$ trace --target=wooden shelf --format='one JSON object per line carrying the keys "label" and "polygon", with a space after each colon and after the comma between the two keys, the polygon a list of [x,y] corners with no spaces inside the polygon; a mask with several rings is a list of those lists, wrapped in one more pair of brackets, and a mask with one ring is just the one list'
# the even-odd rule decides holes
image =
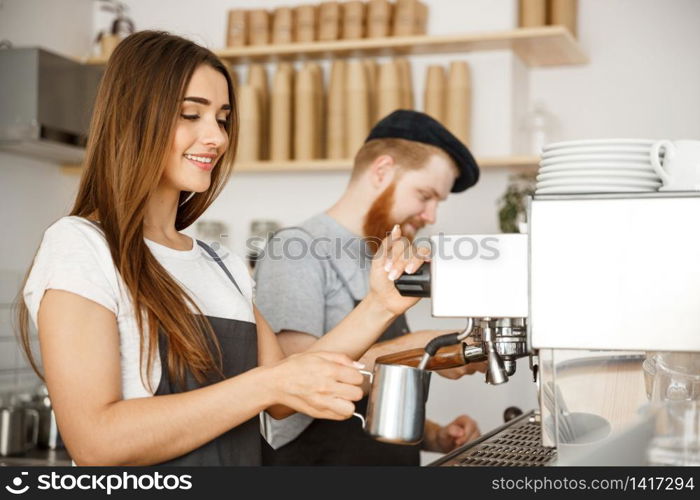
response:
{"label": "wooden shelf", "polygon": [[287,161],[264,161],[248,163],[238,163],[234,165],[234,172],[322,172],[349,171],[352,169],[353,159],[322,159],[320,160],[313,160],[301,161],[297,160]]}
{"label": "wooden shelf", "polygon": [[[251,163],[237,163],[234,167],[234,172],[259,173],[308,172],[312,173],[325,172],[348,172],[352,169],[353,159],[337,160],[282,161],[278,162],[266,161]],[[476,159],[478,164],[484,169],[501,168],[507,168],[523,170],[536,169],[539,162],[539,156],[524,156],[485,157]],[[78,165],[62,165],[62,171],[66,174],[80,174],[82,168]]]}
{"label": "wooden shelf", "polygon": [[[512,50],[530,67],[585,64],[588,59],[570,32],[564,26],[547,26],[534,28],[520,28],[506,31],[482,32],[454,35],[426,35],[315,42],[293,43],[282,45],[265,45],[228,48],[215,51],[220,58],[230,63],[239,63],[284,60],[317,59],[332,56],[338,57],[448,53],[477,51],[500,50]],[[105,64],[105,59],[96,58],[88,60],[88,64]]]}
{"label": "wooden shelf", "polygon": [[[270,161],[250,163],[242,163],[235,165],[234,172],[318,172],[351,171],[353,164],[353,159],[339,160],[321,160],[274,162]],[[492,168],[509,168],[524,169],[537,167],[539,162],[539,157],[535,156],[507,156],[503,157],[493,157],[477,158],[477,162],[483,169]]]}

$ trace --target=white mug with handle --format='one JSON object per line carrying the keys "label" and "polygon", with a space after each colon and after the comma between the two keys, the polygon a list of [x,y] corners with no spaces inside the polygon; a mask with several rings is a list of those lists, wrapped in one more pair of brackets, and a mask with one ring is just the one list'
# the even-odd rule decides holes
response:
{"label": "white mug with handle", "polygon": [[[694,140],[682,140],[676,141],[662,140],[654,143],[650,151],[650,157],[652,166],[663,182],[663,186],[658,190],[663,191],[700,191],[700,141]],[[661,161],[660,154],[662,150],[666,153]]]}

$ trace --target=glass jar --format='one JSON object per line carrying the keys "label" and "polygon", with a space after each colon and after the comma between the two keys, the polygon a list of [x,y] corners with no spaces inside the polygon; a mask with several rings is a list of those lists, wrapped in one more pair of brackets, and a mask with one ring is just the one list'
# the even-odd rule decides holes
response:
{"label": "glass jar", "polygon": [[656,426],[654,435],[647,450],[647,460],[649,465],[660,466],[700,466],[700,402],[691,400],[669,400],[659,403],[660,407],[656,421]]}

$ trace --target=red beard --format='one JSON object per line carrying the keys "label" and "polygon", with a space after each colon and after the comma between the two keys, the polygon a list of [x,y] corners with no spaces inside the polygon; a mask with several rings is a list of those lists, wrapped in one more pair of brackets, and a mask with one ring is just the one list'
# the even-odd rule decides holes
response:
{"label": "red beard", "polygon": [[[369,209],[365,218],[363,226],[363,232],[370,251],[373,255],[378,250],[382,240],[388,236],[395,224],[399,224],[410,223],[417,231],[425,225],[418,217],[412,217],[403,221],[395,221],[391,216],[391,212],[394,205],[395,183],[391,183],[379,196],[373,203]],[[403,234],[412,242],[416,234]]]}

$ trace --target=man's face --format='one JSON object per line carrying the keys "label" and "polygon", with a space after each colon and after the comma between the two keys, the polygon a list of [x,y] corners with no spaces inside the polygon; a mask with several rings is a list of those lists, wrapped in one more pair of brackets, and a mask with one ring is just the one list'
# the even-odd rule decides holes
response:
{"label": "man's face", "polygon": [[367,238],[382,240],[395,224],[401,224],[402,234],[411,240],[415,238],[417,232],[427,224],[433,224],[436,220],[437,204],[448,196],[456,178],[457,173],[451,161],[441,155],[433,155],[423,168],[403,171],[377,198],[369,209],[364,222],[364,233]]}

